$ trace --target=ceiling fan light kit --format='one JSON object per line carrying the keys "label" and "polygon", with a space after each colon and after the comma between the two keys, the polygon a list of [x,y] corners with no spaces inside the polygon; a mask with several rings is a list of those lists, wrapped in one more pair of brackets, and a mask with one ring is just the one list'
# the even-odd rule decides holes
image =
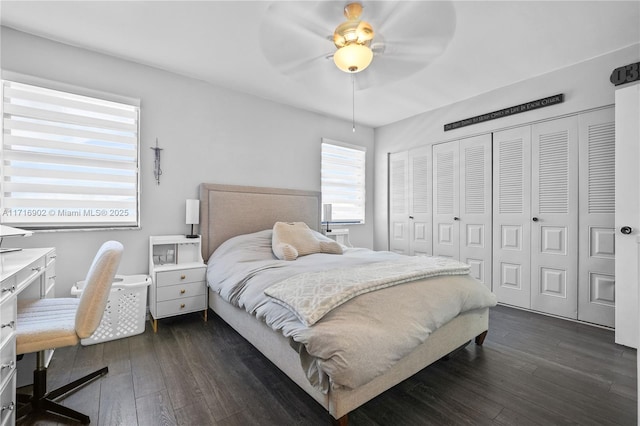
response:
{"label": "ceiling fan light kit", "polygon": [[344,15],[348,20],[339,25],[334,32],[333,40],[335,45],[338,49],[333,56],[334,62],[339,69],[348,73],[354,73],[362,71],[368,67],[372,61],[373,57],[373,53],[369,45],[374,36],[374,32],[369,22],[359,20],[362,10],[362,5],[359,3],[349,3],[344,10]]}
{"label": "ceiling fan light kit", "polygon": [[359,72],[367,68],[373,60],[373,53],[368,46],[357,44],[349,44],[336,51],[333,57],[335,65],[341,70],[348,73],[354,73]]}

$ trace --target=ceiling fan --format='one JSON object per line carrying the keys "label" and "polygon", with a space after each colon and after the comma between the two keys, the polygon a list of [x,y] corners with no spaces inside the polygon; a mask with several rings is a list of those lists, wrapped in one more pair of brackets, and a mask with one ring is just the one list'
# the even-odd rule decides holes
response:
{"label": "ceiling fan", "polygon": [[423,69],[443,52],[453,37],[456,23],[454,6],[451,1],[362,1],[276,1],[267,8],[260,29],[261,48],[268,62],[283,74],[306,83],[317,85],[333,85],[344,73],[357,75],[355,83],[358,91],[383,85],[403,79]]}

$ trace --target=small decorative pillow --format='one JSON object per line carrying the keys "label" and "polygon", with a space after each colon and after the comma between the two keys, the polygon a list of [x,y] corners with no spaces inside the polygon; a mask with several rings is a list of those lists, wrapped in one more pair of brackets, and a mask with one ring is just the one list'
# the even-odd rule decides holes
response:
{"label": "small decorative pillow", "polygon": [[272,245],[272,250],[276,257],[281,260],[294,260],[301,256],[316,253],[342,254],[342,247],[338,243],[327,238],[326,240],[320,240],[308,226],[303,222],[276,222],[273,228]]}

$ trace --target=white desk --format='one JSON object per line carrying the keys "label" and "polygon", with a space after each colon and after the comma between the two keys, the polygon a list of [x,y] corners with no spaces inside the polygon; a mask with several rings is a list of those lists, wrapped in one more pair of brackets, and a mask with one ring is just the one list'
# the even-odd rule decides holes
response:
{"label": "white desk", "polygon": [[[28,249],[0,254],[0,399],[0,426],[15,424],[16,395],[16,356],[15,331],[17,316],[17,297],[34,298],[53,297],[55,286],[55,248],[41,248],[39,249]],[[47,360],[52,356],[53,351],[49,352]]]}

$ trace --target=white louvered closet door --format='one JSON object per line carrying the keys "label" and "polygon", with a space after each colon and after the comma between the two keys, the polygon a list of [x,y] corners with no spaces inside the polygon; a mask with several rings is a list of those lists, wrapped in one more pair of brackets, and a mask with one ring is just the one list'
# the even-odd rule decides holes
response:
{"label": "white louvered closet door", "polygon": [[459,142],[460,171],[460,222],[460,250],[459,259],[471,266],[470,274],[491,289],[491,282],[492,234],[491,230],[492,212],[492,152],[491,135],[487,134],[471,138],[464,139]]}
{"label": "white louvered closet door", "polygon": [[579,117],[580,163],[579,254],[578,319],[610,327],[615,326],[615,147],[615,120],[613,107],[584,114]]}
{"label": "white louvered closet door", "polygon": [[410,240],[409,229],[409,182],[408,151],[389,154],[389,230],[389,250],[401,254],[409,254],[409,244]]}
{"label": "white louvered closet door", "polygon": [[533,240],[531,262],[532,275],[531,294],[531,309],[570,318],[577,319],[578,245],[578,138],[577,124],[578,118],[574,116],[536,124],[532,126],[532,227],[531,232]]}
{"label": "white louvered closet door", "polygon": [[459,141],[454,141],[446,143],[433,145],[433,254],[437,256],[449,257],[459,259],[460,254],[459,235],[460,230],[459,221],[459,166]]}
{"label": "white louvered closet door", "polygon": [[531,136],[530,126],[497,132],[493,134],[493,260],[493,291],[502,303],[530,309],[530,269],[531,225],[530,202],[531,164],[530,160]]}
{"label": "white louvered closet door", "polygon": [[409,178],[409,236],[410,240],[409,247],[409,254],[412,255],[424,256],[432,254],[432,208],[431,204],[432,194],[432,174],[431,169],[432,161],[431,154],[432,150],[431,146],[427,146],[410,150],[408,154]]}

